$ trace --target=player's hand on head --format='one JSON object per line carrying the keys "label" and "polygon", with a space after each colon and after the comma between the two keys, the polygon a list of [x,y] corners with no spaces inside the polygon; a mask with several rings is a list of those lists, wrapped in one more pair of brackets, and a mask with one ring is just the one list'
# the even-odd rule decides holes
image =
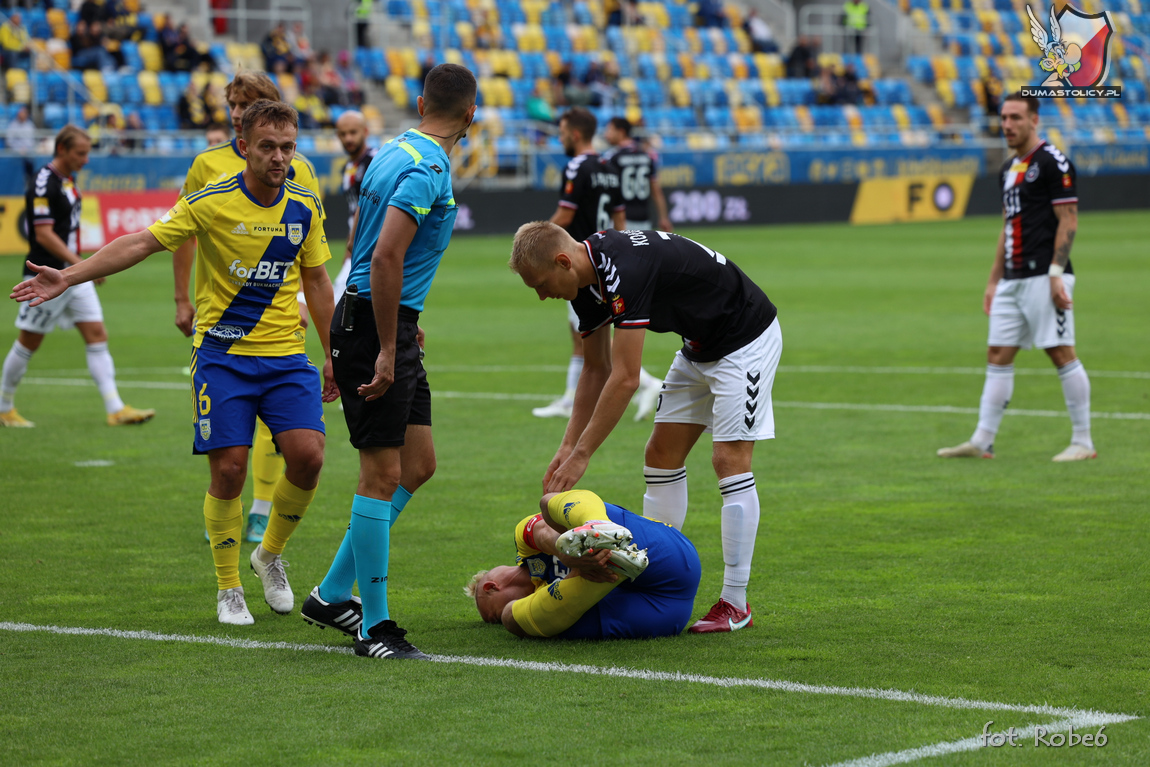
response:
{"label": "player's hand on head", "polygon": [[376,361],[374,377],[371,382],[358,387],[357,393],[368,401],[376,400],[383,395],[394,381],[394,349],[388,350],[381,349]]}
{"label": "player's hand on head", "polygon": [[37,274],[34,277],[27,279],[15,286],[9,297],[19,302],[29,302],[29,306],[35,306],[61,295],[68,287],[66,280],[60,271],[50,267],[33,264],[29,261],[26,265]]}

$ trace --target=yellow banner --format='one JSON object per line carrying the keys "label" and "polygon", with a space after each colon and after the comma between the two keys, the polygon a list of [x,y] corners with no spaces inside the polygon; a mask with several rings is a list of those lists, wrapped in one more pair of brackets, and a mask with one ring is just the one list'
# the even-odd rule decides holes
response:
{"label": "yellow banner", "polygon": [[26,256],[28,252],[28,243],[23,230],[24,225],[25,199],[21,196],[0,196],[0,254]]}
{"label": "yellow banner", "polygon": [[862,224],[961,219],[965,214],[974,179],[974,175],[948,175],[944,176],[914,176],[870,179],[860,182],[849,221],[853,224]]}

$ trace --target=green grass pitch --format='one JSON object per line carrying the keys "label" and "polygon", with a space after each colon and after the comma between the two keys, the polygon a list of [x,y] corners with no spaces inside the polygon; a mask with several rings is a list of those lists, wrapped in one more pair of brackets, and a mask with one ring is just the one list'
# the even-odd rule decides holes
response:
{"label": "green grass pitch", "polygon": [[[0,430],[0,764],[711,764],[830,765],[886,754],[864,764],[1007,765],[1150,764],[1150,722],[1107,720],[1105,747],[1011,746],[965,750],[948,746],[992,729],[1049,724],[1083,712],[1144,716],[1150,680],[1147,512],[1150,508],[1150,303],[1146,299],[1146,213],[1082,215],[1075,247],[1078,350],[1092,378],[1098,460],[1068,465],[1050,463],[1071,433],[1058,381],[1041,351],[1022,352],[1011,410],[998,436],[996,460],[938,460],[933,451],[968,438],[977,416],[944,408],[978,408],[987,333],[980,300],[1000,223],[987,217],[952,223],[872,227],[832,225],[686,231],[744,267],[778,306],[785,347],[773,394],[778,438],[758,445],[754,464],[763,510],[750,593],[756,626],[734,634],[604,643],[524,641],[480,621],[460,588],[478,568],[513,561],[512,525],[533,508],[564,423],[533,418],[529,410],[560,391],[569,348],[562,302],[541,303],[506,268],[510,237],[456,237],[443,262],[424,314],[439,472],[415,497],[392,532],[391,609],[417,646],[452,662],[387,663],[271,643],[347,648],[343,637],[270,612],[247,566],[242,573],[256,625],[226,630],[214,618],[214,578],[201,515],[207,461],[190,455],[189,344],[174,329],[169,258],[160,254],[99,288],[125,401],[158,410],[156,420],[139,428],[107,428],[76,332],[48,337],[16,398],[35,430]],[[358,464],[339,410],[329,405],[327,460],[316,500],[285,554],[298,605],[323,575],[347,524]],[[696,614],[716,600],[722,576],[718,492],[703,441],[688,461],[691,507],[685,528],[705,566]],[[582,485],[629,509],[642,509],[642,452],[651,424],[630,422],[629,413],[594,459]],[[644,362],[657,375],[666,371],[678,339],[648,334]],[[16,630],[16,624],[166,634],[165,640]],[[16,305],[0,302],[0,355],[11,346]],[[885,690],[990,703],[950,704],[865,691]],[[710,678],[603,675],[610,667]],[[183,641],[179,637],[254,640],[255,647]],[[480,666],[466,659],[500,659],[540,664]],[[0,260],[11,284],[19,277],[17,258]],[[730,680],[771,680],[809,686],[735,684]]]}

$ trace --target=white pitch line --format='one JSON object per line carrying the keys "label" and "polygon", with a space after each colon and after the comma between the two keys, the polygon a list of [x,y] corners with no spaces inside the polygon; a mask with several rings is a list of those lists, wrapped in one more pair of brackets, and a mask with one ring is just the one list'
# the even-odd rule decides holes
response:
{"label": "white pitch line", "polygon": [[984,748],[994,751],[1019,747],[1032,748],[1036,747],[1033,740],[1036,729],[1040,727],[1047,733],[1064,732],[1073,727],[1095,728],[1139,718],[1125,715],[1115,715],[1093,712],[1084,712],[1080,715],[1047,724],[1031,725],[1016,731],[1018,746],[1005,745],[998,747],[985,746],[982,735],[955,741],[943,742],[901,751],[884,753],[836,763],[829,767],[885,767],[912,762],[921,759],[968,751],[977,751]]}
{"label": "white pitch line", "polygon": [[[979,409],[970,407],[861,403],[804,402],[774,401],[773,407],[787,409],[842,410],[873,412],[932,413],[943,414],[978,415]],[[493,392],[465,392],[432,390],[432,397],[450,399],[512,401],[551,401],[555,396],[543,394]],[[189,390],[190,382],[117,381],[119,388],[182,390]],[[28,377],[25,381],[32,384],[77,387],[95,386],[91,379],[81,378],[72,379],[62,378]],[[1124,420],[1150,420],[1150,413],[1130,412],[1091,412],[1094,419]],[[1007,416],[1066,418],[1066,411],[1014,409],[1006,409]]]}
{"label": "white pitch line", "polygon": [[[809,374],[907,375],[985,375],[986,367],[898,366],[839,366],[817,365],[781,365],[777,370],[782,373]],[[500,374],[505,373],[564,373],[568,368],[564,365],[445,365],[429,364],[425,366],[429,372],[438,373]],[[1110,371],[1091,368],[1088,374],[1093,378],[1136,379],[1150,380],[1150,372],[1138,371]],[[137,368],[116,368],[119,375],[142,375],[156,373],[179,375],[183,373],[183,367],[141,367]],[[1015,367],[1015,374],[1023,376],[1053,376],[1057,372],[1052,368],[1029,368]],[[87,369],[53,369],[39,371],[46,376],[67,376],[87,374]]]}
{"label": "white pitch line", "polygon": [[[661,682],[693,683],[727,688],[746,687],[796,693],[874,699],[956,709],[1029,713],[1068,719],[1088,717],[1104,717],[1113,722],[1127,721],[1140,718],[1135,716],[1044,705],[1024,705],[938,696],[888,689],[815,685],[779,680],[757,678],[719,677],[675,672],[465,656],[435,655],[431,660],[442,663],[504,668],[526,671],[568,673]],[[113,638],[205,644],[244,649],[259,649],[309,651],[343,654],[353,653],[350,648],[325,645],[257,641],[224,637],[161,634],[157,632],[75,627],[65,627],[14,622],[0,622],[0,630],[19,632],[43,632],[61,635],[100,636]]]}

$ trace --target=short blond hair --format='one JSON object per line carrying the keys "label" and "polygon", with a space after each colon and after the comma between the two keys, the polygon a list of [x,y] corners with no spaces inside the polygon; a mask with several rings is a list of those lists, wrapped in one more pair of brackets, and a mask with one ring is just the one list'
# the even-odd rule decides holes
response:
{"label": "short blond hair", "polygon": [[467,584],[462,588],[465,595],[474,599],[478,592],[480,585],[490,570],[481,570],[474,575]]}
{"label": "short blond hair", "polygon": [[523,225],[518,229],[514,238],[511,256],[509,260],[510,269],[519,274],[524,267],[535,269],[546,269],[553,265],[553,257],[573,241],[568,232],[561,227],[549,221],[534,221]]}

